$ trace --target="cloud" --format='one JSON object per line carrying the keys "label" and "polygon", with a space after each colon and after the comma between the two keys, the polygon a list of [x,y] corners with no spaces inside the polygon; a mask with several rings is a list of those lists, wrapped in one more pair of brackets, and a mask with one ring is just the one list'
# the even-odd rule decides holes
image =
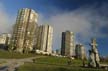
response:
{"label": "cloud", "polygon": [[13,16],[9,14],[8,15],[8,11],[7,13],[6,10],[2,3],[0,3],[0,34],[3,33],[10,33],[12,30],[12,25],[13,25],[15,20],[14,17],[15,16]]}
{"label": "cloud", "polygon": [[61,32],[63,32],[67,30],[69,30],[75,33],[75,42],[78,43],[83,43],[88,51],[89,48],[88,47],[89,42],[90,44],[90,40],[92,37],[101,38],[108,37],[108,34],[106,33],[101,32],[102,28],[108,25],[107,14],[108,16],[107,11],[108,5],[104,3],[101,6],[97,7],[97,5],[88,6],[84,6],[74,10],[70,11],[61,12],[61,11],[56,14],[52,16],[48,19],[46,19],[47,22],[54,27],[54,43],[53,45],[54,49],[62,47],[61,46]]}

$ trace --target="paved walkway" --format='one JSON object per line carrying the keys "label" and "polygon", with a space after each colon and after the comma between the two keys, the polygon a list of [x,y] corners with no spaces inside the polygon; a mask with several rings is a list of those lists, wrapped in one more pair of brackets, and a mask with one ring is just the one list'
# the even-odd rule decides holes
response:
{"label": "paved walkway", "polygon": [[40,56],[36,57],[33,57],[20,59],[0,59],[0,62],[2,62],[2,61],[6,63],[2,63],[0,66],[0,71],[15,71],[15,69],[19,67],[19,66],[24,64],[26,62],[33,62],[33,59],[44,57],[45,56]]}

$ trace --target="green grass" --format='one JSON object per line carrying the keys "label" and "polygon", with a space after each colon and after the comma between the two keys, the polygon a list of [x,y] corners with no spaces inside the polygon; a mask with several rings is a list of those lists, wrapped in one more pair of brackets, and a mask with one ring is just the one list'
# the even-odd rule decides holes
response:
{"label": "green grass", "polygon": [[[48,57],[41,58],[37,58],[35,61],[35,63],[48,64],[63,65],[67,65],[69,63],[66,63],[70,60],[67,58],[63,58],[50,56],[46,56]],[[71,60],[71,65],[73,65],[76,66],[74,65],[81,66],[82,65],[82,61],[80,60]]]}
{"label": "green grass", "polygon": [[42,63],[47,64],[51,64],[64,65],[66,64],[68,59],[66,58],[61,58],[49,56],[42,58],[37,58],[35,62],[36,63]]}
{"label": "green grass", "polygon": [[17,59],[24,58],[33,57],[37,55],[35,54],[30,54],[32,53],[26,54],[17,53],[13,52],[9,52],[4,50],[0,50],[0,58],[10,59],[14,58]]}
{"label": "green grass", "polygon": [[80,60],[72,60],[72,61],[71,65],[69,65],[67,64],[68,58],[64,58],[54,57],[50,56],[50,58],[48,55],[47,57],[41,58],[36,59],[34,62],[35,63],[26,63],[18,68],[18,71],[104,71],[106,70],[91,68],[85,68],[81,67],[82,65],[82,61]]}
{"label": "green grass", "polygon": [[0,64],[6,63],[6,61],[0,61]]}
{"label": "green grass", "polygon": [[19,70],[16,71],[104,71],[106,70],[98,69],[88,68],[78,67],[74,66],[76,67],[72,66],[64,65],[65,66],[61,65],[63,66],[55,65],[41,64],[29,63],[25,63],[24,65],[17,69]]}

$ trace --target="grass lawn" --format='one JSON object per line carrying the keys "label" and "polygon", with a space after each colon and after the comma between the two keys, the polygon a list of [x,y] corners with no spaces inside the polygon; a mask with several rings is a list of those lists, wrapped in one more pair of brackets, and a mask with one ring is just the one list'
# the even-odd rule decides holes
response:
{"label": "grass lawn", "polygon": [[[35,61],[35,63],[41,64],[39,63],[44,64],[48,64],[61,65],[68,65],[68,63],[66,63],[70,60],[67,58],[56,57],[50,56],[46,56],[48,57],[41,58],[37,58]],[[71,60],[71,65],[73,65],[76,66],[74,65],[81,66],[82,65],[82,61],[80,60]]]}
{"label": "grass lawn", "polygon": [[24,58],[33,57],[37,55],[35,54],[29,54],[31,53],[27,54],[15,53],[16,52],[12,53],[14,52],[9,52],[4,50],[0,50],[0,58],[4,58],[9,59],[16,58],[17,59]]}
{"label": "grass lawn", "polygon": [[89,68],[85,68],[81,67],[82,65],[82,64],[81,60],[72,60],[72,61],[71,65],[69,65],[67,64],[68,58],[61,58],[55,57],[51,57],[47,56],[49,57],[39,58],[34,61],[34,63],[26,63],[23,65],[19,67],[17,71],[104,71],[106,70],[99,69]]}
{"label": "grass lawn", "polygon": [[[82,61],[80,60],[73,60],[71,61],[71,65],[68,65],[68,63],[69,59],[67,58],[56,57],[50,56],[44,56],[46,57],[38,58],[37,58],[33,60],[35,62],[31,63],[33,62],[29,63],[24,63],[24,65],[20,66],[17,71],[104,71],[106,70],[99,69],[89,68],[85,68],[81,67],[82,65]],[[31,53],[27,54],[23,54],[10,52],[2,50],[0,50],[0,58],[9,58],[7,59],[17,58],[15,59],[25,58],[37,56],[41,56],[43,55],[29,54]],[[4,63],[6,62],[0,62],[0,64]]]}
{"label": "grass lawn", "polygon": [[91,68],[87,68],[77,67],[65,65],[63,66],[54,65],[40,64],[28,63],[24,63],[26,64],[22,66],[16,71],[106,71],[104,70],[95,69]]}
{"label": "grass lawn", "polygon": [[0,64],[6,63],[6,61],[0,61]]}

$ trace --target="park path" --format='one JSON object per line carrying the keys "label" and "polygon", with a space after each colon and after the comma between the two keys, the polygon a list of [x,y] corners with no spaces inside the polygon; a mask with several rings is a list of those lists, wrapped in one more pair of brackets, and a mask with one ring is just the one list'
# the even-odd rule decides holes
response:
{"label": "park path", "polygon": [[33,62],[33,59],[45,57],[46,56],[39,56],[35,57],[32,57],[20,59],[0,59],[1,63],[3,61],[6,63],[2,63],[0,66],[0,71],[15,71],[15,69],[22,65],[26,62]]}

